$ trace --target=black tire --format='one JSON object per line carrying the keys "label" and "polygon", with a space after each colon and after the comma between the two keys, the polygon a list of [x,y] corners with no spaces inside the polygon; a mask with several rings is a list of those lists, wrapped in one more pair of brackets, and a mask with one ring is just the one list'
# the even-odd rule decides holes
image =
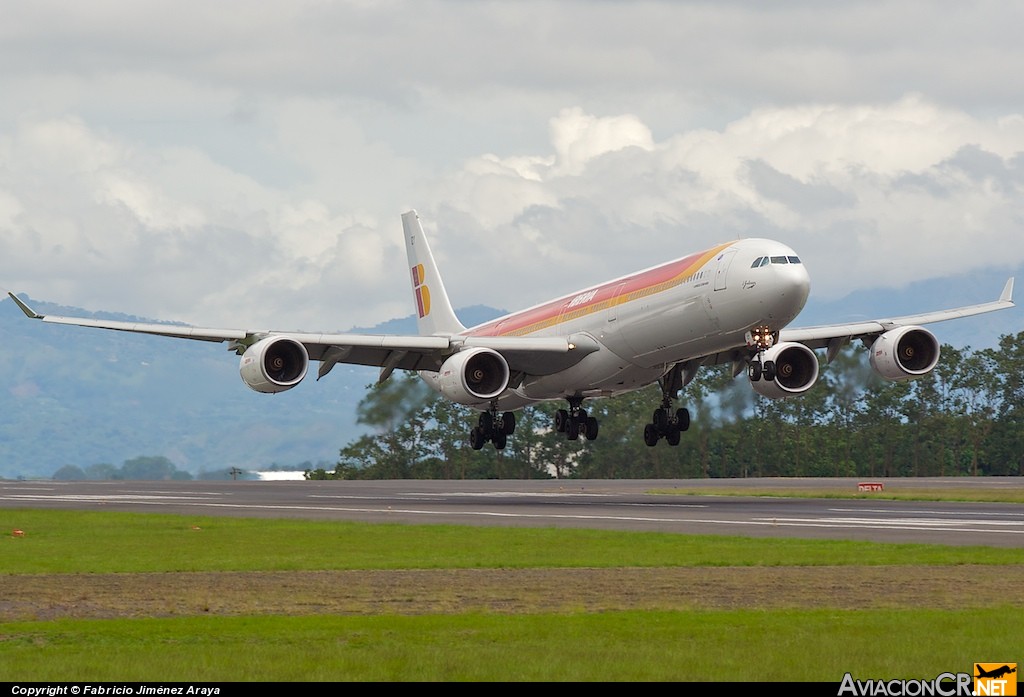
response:
{"label": "black tire", "polygon": [[684,432],[688,430],[690,426],[690,414],[687,408],[681,408],[677,410],[676,414],[679,431]]}
{"label": "black tire", "polygon": [[673,447],[678,446],[680,442],[681,434],[679,429],[674,427],[669,429],[669,431],[666,435],[666,440],[669,445]]}
{"label": "black tire", "polygon": [[564,433],[566,431],[566,427],[569,420],[569,415],[567,410],[563,409],[558,409],[555,415],[555,430],[560,433]]}
{"label": "black tire", "polygon": [[668,414],[665,409],[660,409],[655,410],[652,417],[652,423],[657,430],[659,434],[663,434],[668,424]]}
{"label": "black tire", "polygon": [[511,435],[514,433],[516,424],[516,418],[514,412],[507,411],[503,413],[501,418],[503,429],[505,435]]}
{"label": "black tire", "polygon": [[573,441],[578,439],[580,432],[580,424],[574,420],[569,420],[566,426],[565,432],[568,440]]}
{"label": "black tire", "polygon": [[473,450],[481,450],[485,442],[485,439],[479,426],[472,428],[470,434],[470,444]]}
{"label": "black tire", "polygon": [[599,421],[594,417],[588,417],[586,423],[585,436],[588,441],[593,441],[597,439],[599,432]]}
{"label": "black tire", "polygon": [[485,411],[480,414],[478,422],[478,425],[485,438],[489,437],[493,430],[493,418],[490,412]]}
{"label": "black tire", "polygon": [[765,361],[763,367],[763,379],[769,382],[773,382],[776,379],[777,373],[776,365],[774,361]]}
{"label": "black tire", "polygon": [[762,376],[762,367],[760,361],[751,361],[748,365],[748,376],[751,382],[758,382]]}
{"label": "black tire", "polygon": [[645,444],[650,447],[656,446],[660,436],[655,425],[652,423],[645,426],[643,435]]}
{"label": "black tire", "polygon": [[503,431],[494,434],[492,441],[496,450],[502,450],[506,447],[507,443],[507,435]]}

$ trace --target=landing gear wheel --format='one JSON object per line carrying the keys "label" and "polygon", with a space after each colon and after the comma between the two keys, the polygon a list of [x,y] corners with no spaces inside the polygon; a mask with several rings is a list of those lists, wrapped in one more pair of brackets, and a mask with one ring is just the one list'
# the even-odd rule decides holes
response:
{"label": "landing gear wheel", "polygon": [[503,431],[506,436],[511,435],[515,432],[516,420],[514,412],[507,411],[502,414],[501,421]]}
{"label": "landing gear wheel", "polygon": [[567,410],[563,409],[558,409],[555,415],[555,430],[560,433],[566,432],[566,427],[569,420],[569,414]]}
{"label": "landing gear wheel", "polygon": [[748,376],[751,382],[756,382],[760,380],[762,376],[762,366],[760,361],[751,361],[748,365]]}
{"label": "landing gear wheel", "polygon": [[657,429],[653,423],[645,425],[643,437],[645,444],[650,447],[656,446],[660,436]]}
{"label": "landing gear wheel", "polygon": [[507,443],[507,435],[502,431],[493,434],[492,441],[496,450],[502,450],[506,447]]}
{"label": "landing gear wheel", "polygon": [[493,429],[494,420],[490,412],[486,411],[480,413],[478,421],[478,425],[485,437],[491,433]]}
{"label": "landing gear wheel", "polygon": [[588,441],[593,441],[597,439],[599,431],[599,421],[594,417],[587,417],[586,423],[585,436]]}
{"label": "landing gear wheel", "polygon": [[765,361],[763,365],[763,376],[764,380],[771,382],[776,379],[777,373],[776,365],[774,361]]}
{"label": "landing gear wheel", "polygon": [[690,414],[687,408],[681,408],[677,410],[676,415],[679,431],[683,432],[688,430],[690,426]]}
{"label": "landing gear wheel", "polygon": [[566,435],[568,440],[574,441],[578,439],[580,432],[580,425],[578,421],[574,420],[569,420],[565,428]]}
{"label": "landing gear wheel", "polygon": [[471,447],[475,450],[481,450],[486,440],[481,430],[478,426],[472,428],[470,432],[470,441]]}
{"label": "landing gear wheel", "polygon": [[670,446],[678,446],[680,442],[681,434],[678,428],[673,428],[668,429],[669,430],[665,437],[667,442]]}
{"label": "landing gear wheel", "polygon": [[668,412],[664,409],[658,408],[660,409],[655,410],[652,417],[652,423],[659,433],[663,432],[668,425]]}

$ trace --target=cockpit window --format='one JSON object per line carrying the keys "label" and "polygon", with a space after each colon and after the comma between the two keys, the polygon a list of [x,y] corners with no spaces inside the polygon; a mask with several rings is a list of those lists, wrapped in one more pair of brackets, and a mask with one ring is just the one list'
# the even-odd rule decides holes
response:
{"label": "cockpit window", "polygon": [[801,259],[797,256],[762,256],[764,257],[759,257],[751,264],[751,268],[758,268],[770,264],[801,264]]}

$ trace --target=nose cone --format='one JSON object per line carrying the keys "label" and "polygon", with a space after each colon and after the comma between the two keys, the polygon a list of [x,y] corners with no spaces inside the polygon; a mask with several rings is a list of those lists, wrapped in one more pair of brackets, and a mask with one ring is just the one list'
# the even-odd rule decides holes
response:
{"label": "nose cone", "polygon": [[770,325],[778,327],[784,326],[796,318],[805,305],[810,293],[810,278],[805,266],[801,263],[791,263],[790,259],[800,259],[792,252],[784,257],[788,263],[774,263],[760,270],[768,272],[765,292],[763,296],[766,319]]}

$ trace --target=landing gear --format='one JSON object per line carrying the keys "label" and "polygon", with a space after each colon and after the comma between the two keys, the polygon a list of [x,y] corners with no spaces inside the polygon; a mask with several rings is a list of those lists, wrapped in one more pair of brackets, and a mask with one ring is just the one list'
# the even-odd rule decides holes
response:
{"label": "landing gear", "polygon": [[650,447],[654,447],[661,438],[665,438],[666,442],[671,446],[679,446],[682,432],[688,430],[690,423],[690,414],[686,408],[679,408],[673,412],[672,408],[675,397],[685,382],[691,380],[696,369],[691,366],[684,376],[684,366],[678,365],[659,380],[663,395],[661,406],[654,411],[651,422],[644,426],[643,436],[645,444]]}
{"label": "landing gear", "polygon": [[748,377],[752,382],[756,382],[762,379],[766,381],[771,382],[775,380],[777,373],[776,365],[774,361],[760,361],[760,351],[757,358],[751,361],[748,365]]}
{"label": "landing gear", "polygon": [[489,411],[481,412],[477,425],[471,429],[469,438],[471,447],[475,450],[481,450],[487,442],[492,442],[497,450],[503,450],[507,444],[507,438],[515,431],[515,415],[510,410],[499,415],[493,406]]}
{"label": "landing gear", "polygon": [[777,375],[776,362],[769,360],[763,360],[764,352],[773,346],[778,338],[777,333],[773,333],[769,327],[765,325],[754,326],[747,334],[746,339],[749,348],[756,350],[756,355],[748,364],[748,376],[751,382],[756,382],[762,379],[768,382],[773,382]]}
{"label": "landing gear", "polygon": [[690,414],[686,408],[679,408],[673,413],[671,409],[671,397],[665,397],[662,406],[653,412],[652,422],[645,426],[643,434],[645,444],[651,447],[655,446],[661,438],[665,438],[666,442],[671,446],[677,446],[680,442],[682,432],[688,430],[690,423]]}
{"label": "landing gear", "polygon": [[560,409],[555,413],[554,426],[556,432],[565,433],[567,440],[578,440],[581,434],[589,441],[595,440],[599,433],[599,421],[594,417],[588,416],[587,411],[581,408],[582,397],[569,397],[570,410]]}

